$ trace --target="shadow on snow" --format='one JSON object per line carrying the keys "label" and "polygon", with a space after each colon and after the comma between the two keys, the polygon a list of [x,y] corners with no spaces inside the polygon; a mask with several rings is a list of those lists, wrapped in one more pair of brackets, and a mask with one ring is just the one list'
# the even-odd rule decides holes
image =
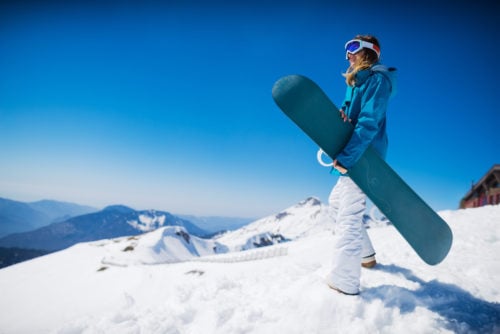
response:
{"label": "shadow on snow", "polygon": [[380,264],[374,269],[390,273],[403,275],[407,279],[420,285],[416,290],[390,285],[386,285],[364,289],[361,296],[368,301],[378,299],[384,302],[387,307],[394,307],[399,309],[402,314],[412,312],[417,307],[423,307],[437,313],[446,320],[445,328],[458,333],[468,333],[472,332],[489,333],[495,333],[500,330],[500,304],[485,301],[475,297],[468,292],[455,285],[443,283],[436,280],[427,282],[414,275],[410,270],[394,265],[384,265]]}

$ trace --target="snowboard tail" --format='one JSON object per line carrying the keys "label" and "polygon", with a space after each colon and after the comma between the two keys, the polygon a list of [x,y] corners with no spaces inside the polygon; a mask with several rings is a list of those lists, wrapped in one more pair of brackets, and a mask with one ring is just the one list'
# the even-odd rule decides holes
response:
{"label": "snowboard tail", "polygon": [[[391,222],[424,262],[430,265],[435,265],[441,262],[447,255],[451,247],[453,238],[451,230],[445,221],[420,198],[388,164],[383,160],[373,148],[369,147],[354,166],[349,171],[349,176]],[[273,98],[282,111],[298,126],[327,154],[333,158],[337,156],[347,144],[353,132],[352,124],[342,121],[338,109],[316,83],[306,77],[298,75],[291,75],[282,78],[275,83],[272,92]]]}

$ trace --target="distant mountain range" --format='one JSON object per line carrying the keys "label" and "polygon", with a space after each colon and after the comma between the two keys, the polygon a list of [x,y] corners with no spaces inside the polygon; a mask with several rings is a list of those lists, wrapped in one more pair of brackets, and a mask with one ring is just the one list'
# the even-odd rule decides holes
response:
{"label": "distant mountain range", "polygon": [[97,209],[87,206],[64,202],[49,200],[44,200],[30,203],[17,201],[3,198],[0,198],[0,237],[15,233],[30,231],[47,225],[55,222],[59,222],[81,215],[98,211]]}
{"label": "distant mountain range", "polygon": [[126,236],[132,236],[151,231],[164,226],[182,226],[191,234],[198,236],[204,236],[209,233],[188,221],[166,212],[151,210],[137,211],[125,206],[116,205],[107,207],[101,211],[77,216],[61,222],[55,223],[27,232],[11,234],[0,239],[0,247],[11,247],[53,251],[61,250],[77,243]]}
{"label": "distant mountain range", "polygon": [[[26,232],[12,234],[0,238],[0,268],[29,258],[64,249],[78,243],[102,240],[113,243],[116,238],[130,240],[127,249],[137,249],[137,241],[153,239],[145,251],[150,252],[154,258],[159,257],[157,251],[166,247],[170,249],[157,260],[170,262],[195,256],[246,250],[267,246],[296,239],[305,235],[333,229],[332,221],[329,216],[328,206],[323,205],[319,199],[311,197],[279,213],[257,220],[252,223],[244,225],[245,219],[238,220],[233,218],[189,216],[204,226],[223,226],[232,227],[232,231],[227,231],[222,234],[214,235],[213,230],[202,229],[191,221],[163,211],[149,210],[138,211],[122,205],[109,206],[100,211],[84,214]],[[179,246],[159,246],[155,242],[154,238],[160,238],[165,241],[180,240]],[[111,262],[130,262],[134,256],[118,253]],[[55,208],[62,207],[51,201],[42,201],[38,204],[47,209],[49,203]],[[157,236],[147,232],[159,231]],[[65,210],[58,209],[58,216]],[[176,226],[177,229],[164,229]],[[24,211],[27,206],[20,206]]]}
{"label": "distant mountain range", "polygon": [[[108,207],[98,212],[72,218],[65,222],[57,223],[29,232],[16,234],[0,239],[0,262],[2,251],[13,250],[19,257],[25,255],[18,249],[1,247],[11,247],[41,249],[52,251],[70,247],[77,243],[91,242],[92,246],[110,248],[102,262],[104,266],[124,266],[140,264],[154,264],[180,262],[202,257],[249,250],[278,244],[316,233],[327,231],[333,227],[328,215],[328,208],[315,198],[309,198],[276,214],[261,219],[235,230],[210,238],[202,238],[207,232],[188,221],[165,212],[151,210],[145,211],[136,211],[130,208],[118,205]],[[31,254],[25,250],[26,255]]]}

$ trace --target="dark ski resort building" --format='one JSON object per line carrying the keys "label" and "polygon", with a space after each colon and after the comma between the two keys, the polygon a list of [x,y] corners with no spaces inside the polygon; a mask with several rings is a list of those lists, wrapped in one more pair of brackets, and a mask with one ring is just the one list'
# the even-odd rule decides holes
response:
{"label": "dark ski resort building", "polygon": [[480,207],[485,205],[489,205],[500,204],[500,164],[496,164],[475,184],[473,184],[471,188],[467,194],[463,197],[460,203],[460,208],[469,208]]}

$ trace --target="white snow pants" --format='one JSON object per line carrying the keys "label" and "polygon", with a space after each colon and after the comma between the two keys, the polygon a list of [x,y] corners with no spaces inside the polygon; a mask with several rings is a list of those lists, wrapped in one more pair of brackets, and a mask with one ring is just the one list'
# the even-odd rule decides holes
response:
{"label": "white snow pants", "polygon": [[330,212],[333,218],[336,222],[336,227],[337,241],[335,247],[332,269],[328,278],[330,284],[344,292],[350,294],[355,294],[359,293],[361,269],[361,258],[372,255],[375,253],[371,242],[363,223],[363,217],[366,207],[366,196],[358,186],[347,176],[341,176],[338,180],[331,193],[329,198]]}

